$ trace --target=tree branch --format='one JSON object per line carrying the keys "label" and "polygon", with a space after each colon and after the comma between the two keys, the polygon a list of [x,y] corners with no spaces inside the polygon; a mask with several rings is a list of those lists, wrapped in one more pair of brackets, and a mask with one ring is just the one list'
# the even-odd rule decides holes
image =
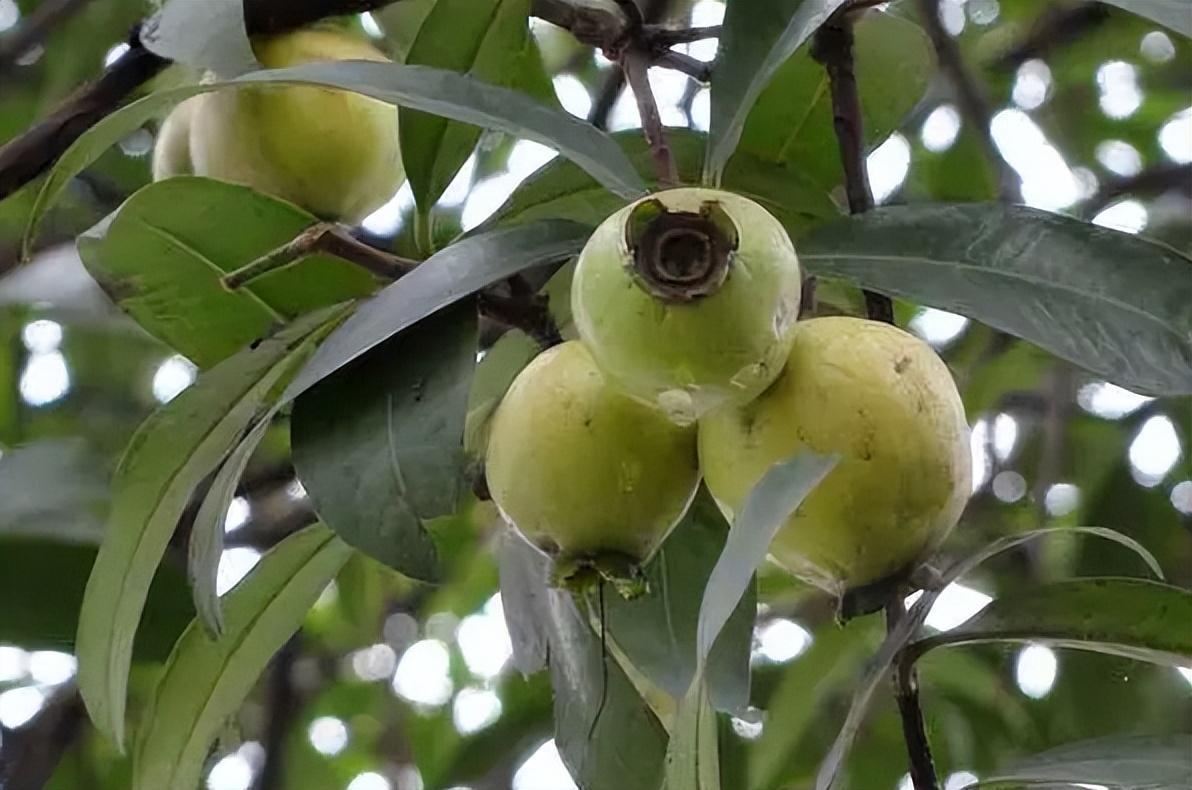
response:
{"label": "tree branch", "polygon": [[673,155],[667,141],[656,99],[648,78],[649,54],[639,45],[631,45],[620,56],[621,66],[635,97],[644,134],[652,152],[658,183],[665,188],[677,185],[678,177]]}
{"label": "tree branch", "polygon": [[295,635],[288,640],[274,658],[268,697],[268,721],[264,746],[265,761],[255,790],[281,790],[285,787],[284,774],[286,739],[299,712],[299,702],[293,683],[293,669],[300,652],[300,635]]}
{"label": "tree branch", "polygon": [[1042,58],[1060,48],[1077,40],[1109,19],[1110,13],[1108,6],[1099,2],[1078,2],[1073,4],[1058,3],[1047,6],[1034,21],[1026,35],[996,59],[992,65],[999,70],[1012,71],[1028,60]]}
{"label": "tree branch", "polygon": [[1127,195],[1158,195],[1170,190],[1178,190],[1192,197],[1192,164],[1165,164],[1146,169],[1133,176],[1117,179],[1103,184],[1097,192],[1082,209],[1085,217],[1091,217],[1117,199]]}
{"label": "tree branch", "polygon": [[1014,201],[1019,199],[1021,191],[1021,180],[1000,154],[993,140],[991,130],[992,113],[988,99],[980,84],[975,80],[965,64],[957,42],[944,27],[940,13],[940,0],[918,0],[921,21],[935,49],[941,71],[949,81],[954,89],[961,114],[965,122],[976,134],[983,153],[997,175],[999,184],[999,194],[1003,200]]}
{"label": "tree branch", "polygon": [[[853,52],[855,42],[852,17],[848,14],[837,14],[818,30],[813,40],[811,53],[814,59],[824,65],[828,75],[833,111],[834,126],[845,177],[845,184],[850,213],[856,215],[873,209],[874,201],[868,179],[862,111],[855,73]],[[894,324],[892,300],[887,296],[866,289],[864,293],[869,319]]]}
{"label": "tree branch", "polygon": [[77,689],[73,683],[57,690],[46,706],[29,725],[17,731],[5,731],[3,757],[0,763],[0,786],[6,790],[41,790],[49,781],[64,755],[77,741],[85,726],[86,712]]}
{"label": "tree branch", "polygon": [[[893,675],[896,702],[899,710],[908,756],[911,780],[915,790],[939,790],[939,784],[920,702],[917,672],[912,661],[908,660],[904,651],[895,663]],[[886,618],[887,632],[892,632],[906,614],[900,594],[886,605]]]}
{"label": "tree branch", "polygon": [[32,11],[16,30],[0,37],[0,77],[4,76],[14,67],[21,58],[45,42],[55,29],[84,7],[91,0],[45,0]]}
{"label": "tree branch", "polygon": [[223,276],[222,281],[225,287],[235,290],[260,277],[286,267],[313,253],[321,252],[341,258],[385,279],[394,280],[412,270],[417,263],[375,248],[353,237],[344,226],[332,223],[318,223],[305,230],[289,242],[242,267]]}

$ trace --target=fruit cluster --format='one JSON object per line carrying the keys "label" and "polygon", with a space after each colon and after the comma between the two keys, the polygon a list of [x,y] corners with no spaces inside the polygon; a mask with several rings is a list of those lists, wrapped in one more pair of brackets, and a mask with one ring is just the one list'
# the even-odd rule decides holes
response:
{"label": "fruit cluster", "polygon": [[632,593],[637,575],[687,510],[702,479],[730,522],[768,468],[805,450],[839,455],[840,462],[781,528],[770,552],[776,561],[798,577],[838,594],[905,572],[940,542],[958,520],[970,490],[970,452],[964,408],[947,367],[925,343],[893,326],[848,316],[798,320],[802,276],[794,248],[782,225],[762,207],[738,194],[684,187],[657,193],[617,212],[598,227],[579,258],[570,295],[580,338],[545,351],[520,373],[493,418],[486,458],[487,486],[504,517],[555,562],[555,582],[578,589],[601,577]]}

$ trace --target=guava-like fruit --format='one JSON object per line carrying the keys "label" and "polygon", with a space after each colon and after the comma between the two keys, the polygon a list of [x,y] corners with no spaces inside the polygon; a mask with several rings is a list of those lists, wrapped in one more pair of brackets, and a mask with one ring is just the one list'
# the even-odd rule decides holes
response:
{"label": "guava-like fruit", "polygon": [[190,150],[190,137],[194,112],[198,105],[198,99],[190,99],[179,104],[164,120],[156,138],[152,163],[153,180],[158,181],[177,176],[191,175],[194,171]]}
{"label": "guava-like fruit", "polygon": [[648,196],[615,213],[599,226],[579,257],[572,288],[572,307],[580,336],[610,380],[636,398],[664,410],[675,422],[688,423],[725,404],[749,402],[777,377],[786,358],[799,308],[801,288],[800,268],[794,248],[783,226],[759,204],[735,194],[703,188],[678,188]]}
{"label": "guava-like fruit", "polygon": [[840,455],[840,462],[780,529],[771,548],[771,557],[798,577],[839,595],[850,589],[886,579],[907,570],[940,542],[958,521],[971,490],[971,449],[963,404],[948,369],[932,349],[916,337],[887,324],[849,317],[825,317],[799,323],[787,365],[778,380],[752,404],[712,414],[700,424],[699,442],[701,462],[708,488],[730,520],[769,467],[805,449]]}
{"label": "guava-like fruit", "polygon": [[[389,200],[398,189],[404,173],[398,147],[396,107],[353,92],[304,86],[226,89],[197,97],[200,103],[193,116],[191,151],[196,174],[247,185],[296,204],[325,219],[356,223]],[[344,31],[319,28],[254,39],[253,50],[265,68],[285,68],[318,61],[350,60],[387,61],[387,57],[368,43]]]}
{"label": "guava-like fruit", "polygon": [[639,568],[650,558],[690,506],[699,481],[695,426],[677,426],[660,413],[609,386],[585,346],[572,340],[541,353],[518,375],[493,417],[486,457],[486,475],[490,494],[503,515],[528,540],[555,560],[555,582],[578,588],[600,576],[618,584],[623,593],[631,590]]}

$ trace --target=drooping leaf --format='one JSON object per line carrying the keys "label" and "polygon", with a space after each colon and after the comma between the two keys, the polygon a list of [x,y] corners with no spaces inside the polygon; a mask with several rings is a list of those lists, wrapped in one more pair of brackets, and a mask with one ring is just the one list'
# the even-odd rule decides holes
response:
{"label": "drooping leaf", "polygon": [[311,256],[231,291],[220,282],[222,276],[283,245],[318,220],[298,207],[241,186],[204,178],[182,177],[152,184],[138,191],[113,215],[79,238],[79,252],[89,272],[111,297],[145,329],[205,369],[280,325],[314,309],[367,295],[378,288],[381,282],[355,265],[324,255]]}
{"label": "drooping leaf", "polygon": [[970,790],[1031,786],[1069,786],[1143,789],[1150,790],[1180,790],[1187,787],[1192,775],[1192,735],[1184,734],[1163,735],[1119,735],[1066,744],[1017,762],[970,786]]}
{"label": "drooping leaf", "polygon": [[1122,233],[1030,208],[997,204],[894,206],[823,226],[802,240],[799,255],[813,273],[852,280],[867,288],[968,316],[1032,342],[1121,386],[1147,393],[1174,395],[1192,393],[1192,262],[1175,251]]}
{"label": "drooping leaf", "polygon": [[502,533],[499,552],[500,586],[504,619],[511,639],[513,665],[524,675],[528,676],[546,667],[549,650],[549,590],[547,586],[547,561],[544,555],[511,529]]}
{"label": "drooping leaf", "polygon": [[[710,573],[725,544],[728,527],[711,498],[703,492],[644,570],[649,586],[649,594],[627,601],[619,596],[607,596],[605,626],[610,637],[647,679],[679,699],[689,690],[696,668],[695,640],[700,601]],[[747,708],[749,693],[749,665],[757,600],[752,585],[741,598],[711,652],[706,677],[710,701],[715,709],[736,714]]]}
{"label": "drooping leaf", "polygon": [[436,582],[444,570],[433,534],[425,526],[430,519],[454,513],[466,484],[463,439],[468,396],[475,365],[477,338],[475,306],[463,303],[422,322],[306,392],[296,402],[291,426],[294,465],[319,515],[344,541],[409,577]]}
{"label": "drooping leaf", "polygon": [[[483,82],[515,88],[527,61],[538,61],[528,26],[529,0],[439,0],[423,23],[406,59],[407,64],[430,66],[468,74]],[[480,128],[405,108],[399,110],[399,132],[406,171],[417,205],[425,212],[436,202],[473,149],[480,135]]]}
{"label": "drooping leaf", "polygon": [[306,338],[341,311],[332,308],[302,319],[274,336],[216,366],[148,419],[132,438],[115,476],[107,533],[88,582],[80,615],[77,645],[80,691],[96,727],[119,745],[123,743],[125,699],[131,648],[151,582],[180,516],[197,486],[238,443],[243,432],[294,367],[293,356],[309,353]]}
{"label": "drooping leaf", "polygon": [[[603,187],[571,162],[555,160],[525,181],[490,221],[490,225],[511,225],[541,219],[562,218],[593,227],[629,202]],[[792,237],[797,238],[815,225],[840,215],[826,190],[812,184],[799,173],[774,167],[748,152],[739,152],[729,162],[722,181],[723,187],[758,202],[778,218]],[[676,161],[680,183],[698,184],[701,158],[708,137],[700,132],[677,128],[667,130],[669,144]],[[651,186],[655,185],[650,149],[638,130],[615,133],[614,138]]]}
{"label": "drooping leaf", "polygon": [[917,657],[936,647],[994,641],[1034,641],[1113,655],[1160,664],[1186,665],[1192,658],[1192,592],[1154,581],[1128,578],[1082,578],[1038,586],[996,599],[978,614],[958,627],[912,644],[910,654]]}
{"label": "drooping leaf", "polygon": [[736,148],[747,116],[766,85],[787,60],[837,8],[844,4],[844,0],[760,0],[750,3],[728,3],[712,81],[709,149],[704,171],[704,182],[716,182]]}
{"label": "drooping leaf", "polygon": [[680,703],[674,726],[674,732],[668,745],[666,757],[666,787],[681,787],[693,790],[721,790],[719,743],[716,715],[710,700],[706,677],[700,675],[694,679],[691,688]]}
{"label": "drooping leaf", "polygon": [[207,753],[230,715],[238,709],[272,656],[297,631],[311,606],[351,556],[352,550],[324,527],[316,525],[291,536],[261,558],[257,566],[227,596],[224,602],[226,630],[219,640],[211,640],[196,619],[178,641],[154,693],[149,713],[138,731],[133,788],[137,790],[198,786]]}
{"label": "drooping leaf", "polygon": [[253,453],[263,439],[271,421],[267,417],[261,419],[230,454],[220,467],[202,501],[193,522],[188,547],[188,575],[199,620],[212,638],[218,638],[223,632],[222,612],[217,591],[217,578],[219,562],[224,548],[225,519],[241,477]]}
{"label": "drooping leaf", "polygon": [[464,239],[442,250],[360,307],[353,316],[331,335],[286,391],[284,400],[290,400],[376,346],[432,314],[476,291],[528,268],[567,257],[578,252],[587,236],[586,229],[573,223],[547,221],[509,229],[498,230]]}
{"label": "drooping leaf", "polygon": [[385,102],[500,131],[547,145],[581,166],[611,190],[626,197],[638,196],[645,189],[642,180],[616,144],[603,132],[561,110],[545,105],[517,91],[490,85],[462,74],[430,67],[359,61],[310,63],[286,69],[253,72],[228,82],[189,86],[157,92],[117,110],[84,132],[51,168],[32,209],[25,237],[24,252],[29,255],[41,219],[72,179],[125,136],[165,110],[197,94],[226,88],[293,84],[316,85],[359,92]]}
{"label": "drooping leaf", "polygon": [[1101,0],[1144,17],[1178,32],[1187,37],[1192,37],[1192,7],[1187,0]]}
{"label": "drooping leaf", "polygon": [[[830,93],[826,69],[812,58],[809,47],[803,47],[787,60],[759,96],[744,125],[737,156],[746,151],[767,162],[776,162],[827,192],[843,182],[843,173],[833,121]],[[929,41],[919,25],[884,12],[874,11],[859,16],[855,25],[855,68],[862,109],[862,122],[867,148],[875,148],[897,129],[922,98],[935,71],[934,55]]]}

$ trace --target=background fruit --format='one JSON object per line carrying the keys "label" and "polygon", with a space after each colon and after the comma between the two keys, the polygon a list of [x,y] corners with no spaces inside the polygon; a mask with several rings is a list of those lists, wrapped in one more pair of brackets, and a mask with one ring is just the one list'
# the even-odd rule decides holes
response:
{"label": "background fruit", "polygon": [[194,113],[200,100],[196,98],[182,102],[164,120],[156,138],[152,166],[153,181],[158,181],[177,176],[193,174],[194,169],[190,151],[190,138]]}
{"label": "background fruit", "polygon": [[[795,251],[782,225],[761,206],[741,196],[715,190],[684,188],[655,194],[617,212],[602,223],[583,250],[573,282],[572,304],[580,334],[609,378],[637,398],[661,408],[679,422],[688,422],[729,401],[747,402],[776,378],[786,356],[800,301],[800,271]],[[648,224],[645,212],[652,204],[690,216],[703,210],[713,212],[721,223],[726,223],[735,244],[724,281],[709,294],[687,302],[663,300],[651,292],[636,269],[629,238]],[[690,248],[691,239],[679,237],[670,250]]]}
{"label": "background fruit", "polygon": [[676,426],[659,413],[609,387],[585,347],[573,340],[544,352],[520,373],[495,414],[488,446],[486,468],[489,490],[503,513],[527,539],[562,562],[606,559],[640,564],[649,558],[687,509],[699,482],[695,428]]}
{"label": "background fruit", "polygon": [[[245,184],[295,203],[324,218],[358,222],[392,197],[404,176],[398,148],[396,108],[356,93],[309,87],[225,90],[199,96],[200,107],[194,113],[191,149],[196,174]],[[253,41],[257,58],[266,68],[283,68],[316,61],[339,60],[388,61],[384,55],[366,42],[344,32],[326,29],[312,29]]]}
{"label": "background fruit", "polygon": [[710,416],[700,424],[700,458],[709,488],[729,518],[769,467],[803,449],[841,454],[841,461],[782,528],[772,546],[772,556],[796,575],[836,593],[892,575],[940,542],[957,521],[971,491],[971,454],[963,405],[947,367],[924,342],[890,325],[848,317],[830,317],[800,322],[787,366],[775,384],[752,404]]}

